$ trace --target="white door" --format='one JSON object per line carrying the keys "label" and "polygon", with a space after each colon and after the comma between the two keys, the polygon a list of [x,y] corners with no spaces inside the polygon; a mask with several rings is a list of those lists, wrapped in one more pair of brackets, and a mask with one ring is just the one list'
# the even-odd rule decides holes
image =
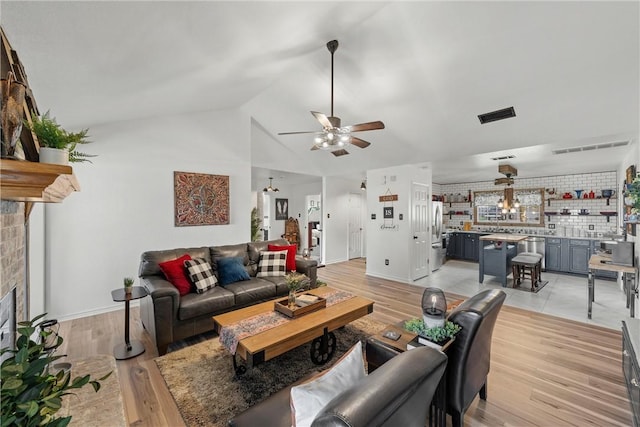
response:
{"label": "white door", "polygon": [[348,225],[349,239],[349,259],[359,258],[362,257],[362,198],[360,194],[351,193],[349,199],[349,221]]}
{"label": "white door", "polygon": [[423,184],[413,183],[412,194],[412,236],[413,240],[412,251],[412,279],[415,281],[428,275],[430,271],[429,267],[430,239],[430,232],[429,228],[430,220],[431,202],[428,197],[429,193],[428,186]]}
{"label": "white door", "polygon": [[268,240],[272,237],[268,234],[270,234],[271,224],[270,216],[271,208],[271,199],[269,195],[263,194],[263,205],[262,210],[263,216],[262,220],[263,240]]}

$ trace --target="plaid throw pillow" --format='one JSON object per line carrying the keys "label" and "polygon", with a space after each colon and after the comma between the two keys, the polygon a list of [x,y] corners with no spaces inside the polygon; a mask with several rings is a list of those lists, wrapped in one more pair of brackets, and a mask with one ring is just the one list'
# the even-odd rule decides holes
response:
{"label": "plaid throw pillow", "polygon": [[285,276],[286,272],[286,264],[287,250],[283,251],[265,251],[261,252],[256,277],[281,276]]}
{"label": "plaid throw pillow", "polygon": [[202,293],[214,287],[218,283],[211,266],[204,258],[197,258],[190,260],[186,260],[184,264],[190,277],[192,282],[195,284],[197,293]]}

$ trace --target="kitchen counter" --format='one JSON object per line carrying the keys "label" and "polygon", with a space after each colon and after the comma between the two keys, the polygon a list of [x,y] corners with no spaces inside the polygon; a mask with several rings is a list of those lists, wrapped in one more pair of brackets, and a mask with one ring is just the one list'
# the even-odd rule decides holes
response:
{"label": "kitchen counter", "polygon": [[492,234],[481,236],[479,240],[502,241],[512,243],[516,243],[526,239],[530,236],[522,234],[514,234],[508,233],[504,234],[498,233],[496,234]]}
{"label": "kitchen counter", "polygon": [[[503,233],[498,233],[481,236],[479,240],[499,242],[503,242],[500,248],[496,248],[495,245],[481,246],[479,257],[479,283],[483,282],[485,273],[496,277],[500,280],[502,287],[506,287],[507,283],[507,278],[511,269],[511,260],[517,253],[517,243],[528,238],[528,235]],[[513,242],[513,245],[508,244]]]}

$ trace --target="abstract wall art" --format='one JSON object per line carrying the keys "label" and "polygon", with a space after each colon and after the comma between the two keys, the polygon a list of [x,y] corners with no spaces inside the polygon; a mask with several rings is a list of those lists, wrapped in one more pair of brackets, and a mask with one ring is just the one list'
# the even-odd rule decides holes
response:
{"label": "abstract wall art", "polygon": [[175,226],[189,226],[229,224],[230,213],[229,204],[229,176],[174,171],[174,212]]}

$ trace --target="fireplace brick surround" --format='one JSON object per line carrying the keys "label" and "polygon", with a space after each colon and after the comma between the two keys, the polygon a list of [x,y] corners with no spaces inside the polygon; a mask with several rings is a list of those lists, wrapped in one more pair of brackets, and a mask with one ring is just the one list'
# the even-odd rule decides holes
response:
{"label": "fireplace brick surround", "polygon": [[16,321],[26,320],[28,313],[26,273],[26,247],[25,206],[24,202],[17,202],[2,200],[0,204],[0,299],[9,294],[12,288],[16,286]]}

